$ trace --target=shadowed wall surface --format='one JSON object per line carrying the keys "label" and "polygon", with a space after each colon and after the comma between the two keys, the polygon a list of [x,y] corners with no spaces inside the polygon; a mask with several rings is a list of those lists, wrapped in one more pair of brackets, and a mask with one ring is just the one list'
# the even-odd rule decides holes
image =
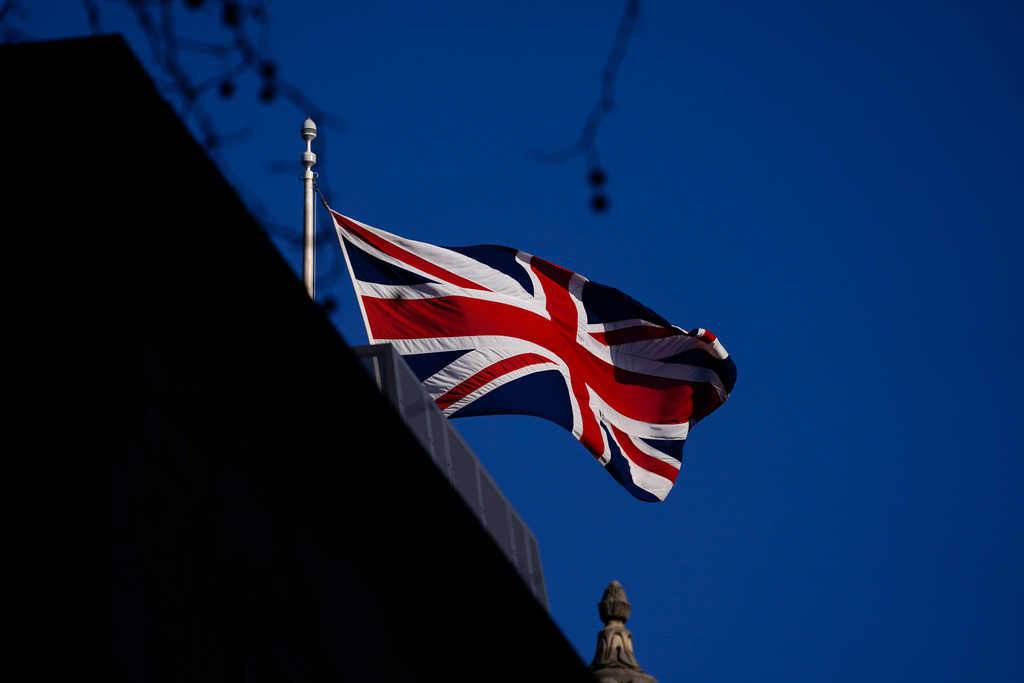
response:
{"label": "shadowed wall surface", "polygon": [[119,37],[0,47],[8,96],[3,112],[6,159],[27,168],[7,186],[9,259],[15,274],[15,425],[28,483],[16,494],[15,551],[31,597],[24,632],[39,674],[107,671],[109,680],[410,680],[520,679],[528,666],[532,677],[585,680],[584,665],[371,382],[344,343],[200,148],[191,139]]}

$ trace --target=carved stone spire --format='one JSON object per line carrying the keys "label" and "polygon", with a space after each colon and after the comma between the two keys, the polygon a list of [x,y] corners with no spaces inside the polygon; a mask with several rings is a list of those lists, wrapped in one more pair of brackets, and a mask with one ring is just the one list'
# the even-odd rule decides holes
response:
{"label": "carved stone spire", "polygon": [[644,673],[637,661],[634,653],[631,633],[623,626],[629,617],[631,608],[623,588],[617,581],[612,581],[605,590],[601,601],[598,605],[600,617],[605,626],[598,634],[596,654],[589,668],[600,683],[657,683],[656,679]]}

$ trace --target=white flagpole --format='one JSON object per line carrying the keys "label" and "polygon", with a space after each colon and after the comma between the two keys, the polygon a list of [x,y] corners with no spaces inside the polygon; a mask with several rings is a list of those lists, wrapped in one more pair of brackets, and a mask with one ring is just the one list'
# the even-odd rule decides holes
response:
{"label": "white flagpole", "polygon": [[314,234],[314,189],[313,180],[315,176],[311,169],[316,163],[316,156],[311,150],[311,141],[316,138],[316,125],[308,116],[301,129],[301,138],[306,141],[306,150],[302,155],[302,163],[305,168],[305,173],[301,176],[304,183],[305,196],[304,211],[304,244],[302,270],[303,280],[307,292],[311,299],[315,299],[315,257]]}

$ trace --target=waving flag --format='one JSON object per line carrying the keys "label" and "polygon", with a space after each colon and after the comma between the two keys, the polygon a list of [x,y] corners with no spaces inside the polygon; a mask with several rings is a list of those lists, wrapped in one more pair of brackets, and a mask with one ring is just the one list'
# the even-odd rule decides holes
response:
{"label": "waving flag", "polygon": [[445,416],[519,414],[543,417],[567,428],[633,496],[646,501],[664,500],[676,479],[689,429],[727,400],[736,378],[735,365],[715,335],[703,329],[682,330],[621,292],[518,250],[500,246],[440,247],[399,237],[331,211],[353,280],[371,343],[391,343],[408,363]]}

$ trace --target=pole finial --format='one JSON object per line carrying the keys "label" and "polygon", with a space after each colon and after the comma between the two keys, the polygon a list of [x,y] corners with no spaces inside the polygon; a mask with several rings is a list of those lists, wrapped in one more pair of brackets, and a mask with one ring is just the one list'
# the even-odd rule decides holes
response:
{"label": "pole finial", "polygon": [[306,150],[302,155],[302,165],[307,169],[304,179],[313,178],[310,170],[316,163],[316,156],[311,150],[311,142],[317,137],[316,126],[312,119],[307,117],[301,130],[301,138],[306,141]]}
{"label": "pole finial", "polygon": [[310,141],[316,138],[317,134],[317,129],[315,124],[311,118],[307,117],[302,126],[301,133],[302,140]]}

